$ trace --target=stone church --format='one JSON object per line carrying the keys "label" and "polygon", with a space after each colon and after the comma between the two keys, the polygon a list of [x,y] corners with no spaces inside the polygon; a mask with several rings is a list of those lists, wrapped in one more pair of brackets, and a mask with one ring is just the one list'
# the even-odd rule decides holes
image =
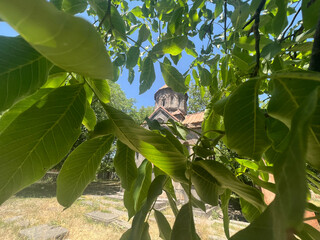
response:
{"label": "stone church", "polygon": [[[154,96],[155,102],[155,109],[153,113],[149,117],[150,120],[156,120],[160,123],[166,123],[170,119],[181,123],[187,127],[201,133],[201,125],[203,121],[204,116],[204,112],[195,113],[191,114],[187,114],[187,105],[188,95],[186,94],[176,92],[166,85],[165,85],[156,92]],[[195,144],[198,138],[197,134],[191,131],[187,137],[187,141],[181,142],[186,145],[190,145]],[[136,162],[138,166],[144,160],[143,155],[137,154],[136,158]]]}

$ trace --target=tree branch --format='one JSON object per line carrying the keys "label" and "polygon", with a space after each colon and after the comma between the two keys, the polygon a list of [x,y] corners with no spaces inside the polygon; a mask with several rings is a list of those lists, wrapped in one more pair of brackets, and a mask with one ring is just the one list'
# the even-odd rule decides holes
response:
{"label": "tree branch", "polygon": [[314,71],[320,72],[320,18],[319,18],[316,30],[314,37],[314,41],[313,45],[311,58],[309,68],[309,70]]}
{"label": "tree branch", "polygon": [[281,37],[280,42],[284,41],[286,39],[285,36],[286,33],[293,24],[297,16],[301,10],[301,7],[300,7],[294,16],[291,22],[288,26],[283,32],[281,35]]}
{"label": "tree branch", "polygon": [[253,74],[252,72],[252,77],[256,77],[258,75],[260,64],[260,37],[259,28],[260,18],[260,14],[266,2],[266,0],[261,0],[261,1],[253,17],[255,21],[254,26],[253,24],[253,29],[255,40],[256,61],[256,65]]}

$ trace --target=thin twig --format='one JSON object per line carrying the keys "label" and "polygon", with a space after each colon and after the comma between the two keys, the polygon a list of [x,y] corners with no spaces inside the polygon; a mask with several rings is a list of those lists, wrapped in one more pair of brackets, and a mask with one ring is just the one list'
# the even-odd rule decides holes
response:
{"label": "thin twig", "polygon": [[311,58],[309,68],[309,70],[314,71],[320,72],[320,18],[319,18],[315,34],[314,35],[314,41],[313,45]]}
{"label": "thin twig", "polygon": [[297,16],[301,10],[301,7],[300,7],[294,16],[291,22],[288,26],[283,32],[281,35],[281,37],[280,42],[284,41],[286,32],[288,31],[293,24]]}
{"label": "thin twig", "polygon": [[106,12],[104,16],[99,24],[97,28],[99,29],[103,26],[102,25],[108,16],[112,15],[109,13],[111,13],[110,9],[111,11],[111,0],[109,0],[108,3],[108,7]]}

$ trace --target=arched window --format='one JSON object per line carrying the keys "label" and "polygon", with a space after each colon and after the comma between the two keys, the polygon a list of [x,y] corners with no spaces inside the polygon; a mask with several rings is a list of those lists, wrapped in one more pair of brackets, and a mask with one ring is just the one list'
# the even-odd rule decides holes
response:
{"label": "arched window", "polygon": [[162,106],[165,106],[165,99],[162,99]]}

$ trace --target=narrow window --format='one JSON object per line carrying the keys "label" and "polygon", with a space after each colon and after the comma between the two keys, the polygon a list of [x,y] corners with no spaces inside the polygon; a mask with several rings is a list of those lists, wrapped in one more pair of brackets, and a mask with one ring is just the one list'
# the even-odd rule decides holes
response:
{"label": "narrow window", "polygon": [[165,106],[165,99],[163,99],[162,102],[162,106]]}

